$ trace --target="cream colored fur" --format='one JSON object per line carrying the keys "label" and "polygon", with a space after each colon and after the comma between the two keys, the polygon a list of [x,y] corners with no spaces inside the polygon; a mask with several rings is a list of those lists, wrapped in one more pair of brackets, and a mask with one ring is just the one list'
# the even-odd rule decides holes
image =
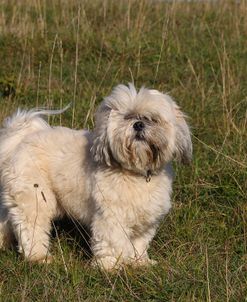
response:
{"label": "cream colored fur", "polygon": [[[45,261],[50,259],[49,248],[51,222],[56,218],[62,217],[66,214],[89,226],[92,232],[92,248],[95,260],[99,265],[107,269],[126,263],[146,264],[150,262],[147,252],[148,247],[163,216],[168,213],[171,206],[170,198],[172,191],[172,175],[171,162],[174,157],[185,162],[190,160],[192,150],[189,130],[182,113],[170,97],[155,90],[141,89],[138,93],[132,84],[128,86],[119,85],[113,91],[100,105],[96,114],[96,126],[93,132],[72,130],[67,128],[50,126],[40,117],[45,114],[60,113],[48,111],[19,111],[4,122],[0,135],[0,247],[6,247],[10,242],[14,233],[17,239],[20,252],[30,261]],[[138,120],[144,129],[136,131]]]}

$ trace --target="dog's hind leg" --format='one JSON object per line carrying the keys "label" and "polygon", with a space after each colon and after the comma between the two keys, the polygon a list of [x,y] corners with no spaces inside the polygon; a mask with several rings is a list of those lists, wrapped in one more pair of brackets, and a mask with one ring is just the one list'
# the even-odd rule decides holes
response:
{"label": "dog's hind leg", "polygon": [[14,241],[14,235],[11,226],[10,222],[8,220],[8,212],[6,208],[4,208],[0,203],[0,249],[4,249],[9,248],[13,245]]}
{"label": "dog's hind leg", "polygon": [[13,205],[9,209],[9,215],[18,244],[19,252],[24,254],[25,258],[30,261],[41,262],[51,262],[51,257],[49,252],[51,221],[54,216],[54,210],[55,196],[48,189],[44,190],[36,183],[31,186],[26,185],[23,187],[23,191],[16,192],[14,196]]}

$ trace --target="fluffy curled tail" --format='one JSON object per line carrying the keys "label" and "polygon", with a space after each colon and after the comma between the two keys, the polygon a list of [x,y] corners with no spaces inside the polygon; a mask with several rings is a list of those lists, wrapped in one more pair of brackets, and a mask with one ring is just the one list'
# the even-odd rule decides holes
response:
{"label": "fluffy curled tail", "polygon": [[3,123],[3,127],[2,130],[5,129],[13,130],[15,131],[22,130],[25,128],[29,128],[29,129],[34,127],[34,131],[37,126],[37,130],[39,130],[38,128],[50,127],[49,126],[45,120],[41,118],[42,116],[49,115],[53,115],[60,114],[67,110],[70,106],[70,104],[65,107],[65,108],[58,110],[49,110],[39,109],[23,110],[19,109],[11,116],[6,118]]}
{"label": "fluffy curled tail", "polygon": [[60,114],[67,110],[70,106],[70,104],[64,108],[60,110],[53,110],[33,109],[28,111],[26,110],[22,110],[18,109],[12,116],[6,118],[3,122],[2,128],[0,130],[0,164],[11,154],[16,147],[23,139],[27,135],[45,129],[50,128],[49,124],[41,117],[43,116]]}

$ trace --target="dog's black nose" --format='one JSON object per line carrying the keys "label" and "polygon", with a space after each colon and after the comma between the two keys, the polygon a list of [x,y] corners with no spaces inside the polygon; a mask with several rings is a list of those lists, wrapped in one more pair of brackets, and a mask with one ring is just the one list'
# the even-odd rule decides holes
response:
{"label": "dog's black nose", "polygon": [[135,122],[133,126],[134,130],[138,131],[137,132],[141,131],[145,128],[145,124],[141,121],[136,121],[138,122]]}

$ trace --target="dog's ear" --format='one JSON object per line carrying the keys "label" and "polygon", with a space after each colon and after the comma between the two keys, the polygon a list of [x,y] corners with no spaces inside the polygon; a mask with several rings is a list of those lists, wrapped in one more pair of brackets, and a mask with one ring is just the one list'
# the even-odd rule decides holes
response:
{"label": "dog's ear", "polygon": [[192,144],[190,130],[187,123],[186,122],[186,118],[185,116],[178,106],[174,103],[174,107],[176,119],[176,126],[175,124],[176,130],[175,147],[176,149],[175,154],[175,158],[184,164],[187,164],[191,162],[192,158]]}
{"label": "dog's ear", "polygon": [[96,124],[94,132],[94,139],[93,144],[91,150],[93,157],[96,162],[104,163],[109,166],[111,166],[111,160],[110,149],[107,135],[107,131],[108,121],[111,110],[111,108],[107,106],[105,102],[102,102],[98,109],[97,110],[95,116],[95,122]]}

